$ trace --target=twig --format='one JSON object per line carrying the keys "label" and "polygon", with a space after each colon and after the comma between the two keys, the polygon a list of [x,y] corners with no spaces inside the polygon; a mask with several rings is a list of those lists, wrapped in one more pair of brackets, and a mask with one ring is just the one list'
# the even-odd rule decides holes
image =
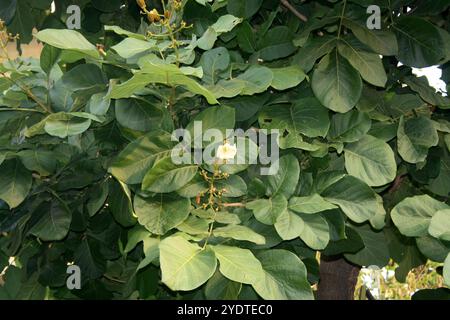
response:
{"label": "twig", "polygon": [[389,189],[388,192],[389,194],[395,192],[400,186],[403,180],[403,176],[401,175],[397,175],[392,185]]}
{"label": "twig", "polygon": [[245,207],[245,204],[243,203],[237,202],[239,203],[223,203],[222,205],[225,207]]}
{"label": "twig", "polygon": [[304,22],[307,22],[308,20],[308,18],[297,10],[296,8],[292,6],[288,0],[280,0],[280,2],[296,16],[301,20]]}

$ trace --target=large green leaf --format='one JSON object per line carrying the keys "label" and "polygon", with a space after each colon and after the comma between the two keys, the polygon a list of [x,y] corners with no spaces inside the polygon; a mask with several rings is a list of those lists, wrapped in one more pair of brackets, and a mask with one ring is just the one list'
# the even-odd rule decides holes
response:
{"label": "large green leaf", "polygon": [[267,195],[274,196],[278,194],[284,195],[288,199],[292,196],[298,183],[300,172],[300,166],[298,161],[296,157],[291,154],[283,156],[278,160],[278,169],[275,174],[266,176],[265,180],[267,183]]}
{"label": "large green leaf", "polygon": [[0,199],[4,201],[8,204],[11,209],[16,207],[20,205],[26,198],[29,192],[32,185],[32,177],[31,172],[26,169],[18,159],[13,159],[4,161],[0,166]]}
{"label": "large green leaf", "polygon": [[109,171],[118,179],[129,184],[134,184],[141,183],[146,173],[157,161],[170,155],[174,142],[171,141],[171,135],[164,132],[158,131],[149,133],[139,138],[132,142],[121,152],[110,166]]}
{"label": "large green leaf", "polygon": [[399,47],[398,58],[402,63],[411,67],[415,67],[419,68],[431,66],[439,63],[446,56],[444,40],[441,37],[439,30],[430,22],[424,19],[412,16],[404,16],[397,20],[393,27],[396,33]]}
{"label": "large green leaf", "polygon": [[320,250],[324,249],[327,245],[330,239],[329,225],[325,219],[319,214],[315,215],[303,214],[299,214],[301,219],[303,220],[303,228],[299,235],[302,240],[311,248],[316,250]]}
{"label": "large green leaf", "polygon": [[385,86],[387,80],[387,76],[385,71],[380,57],[378,54],[366,52],[359,49],[355,47],[349,42],[342,40],[338,45],[338,50],[341,55],[346,58],[351,65],[358,71],[363,79],[371,84],[381,87]]}
{"label": "large green leaf", "polygon": [[191,243],[179,236],[174,236],[163,239],[159,245],[160,251],[160,261],[162,276],[162,282],[168,286],[172,290],[178,290],[187,291],[192,290],[200,286],[204,283],[214,274],[217,265],[217,261],[213,250],[208,247],[202,248],[195,244]]}
{"label": "large green leaf", "polygon": [[287,206],[287,201],[285,197],[281,194],[276,194],[273,198],[265,199],[260,199],[252,201],[246,204],[246,208],[252,210],[254,215],[256,219],[262,223],[269,225],[274,225],[281,213],[286,210]]}
{"label": "large green leaf", "polygon": [[427,195],[418,195],[420,196],[409,197],[397,204],[391,211],[391,218],[401,233],[406,236],[413,237],[423,236],[427,234],[431,220],[435,213],[440,210],[449,209],[449,206],[444,203],[434,199]]}
{"label": "large green leaf", "polygon": [[385,142],[369,135],[362,137],[359,141],[347,144],[344,149],[345,153],[345,166],[348,173],[360,179],[365,182],[370,186],[380,186],[393,181],[396,175],[397,168],[394,153],[389,145]]}
{"label": "large green leaf", "polygon": [[244,1],[238,0],[229,0],[227,6],[227,8],[228,12],[236,16],[244,18],[249,18],[255,14],[259,9],[262,4],[263,0],[248,0]]}
{"label": "large green leaf", "polygon": [[242,287],[242,284],[230,280],[226,278],[217,270],[216,273],[210,278],[205,287],[205,295],[207,299],[214,300],[236,300],[238,297]]}
{"label": "large green leaf", "polygon": [[440,210],[435,213],[431,220],[428,231],[430,235],[443,240],[450,241],[450,209],[443,209],[445,210]]}
{"label": "large green leaf", "polygon": [[111,49],[115,50],[120,56],[127,59],[139,54],[143,53],[151,49],[156,49],[156,41],[153,40],[149,41],[145,41],[130,37],[125,39],[119,43],[111,47]]}
{"label": "large green leaf", "polygon": [[198,170],[198,166],[194,164],[178,165],[174,164],[171,157],[166,157],[154,163],[154,165],[147,173],[144,177],[142,184],[142,189],[148,191],[160,193],[166,193],[175,191],[181,188],[194,178]]}
{"label": "large green leaf", "polygon": [[116,118],[119,124],[127,128],[134,130],[146,132],[160,128],[161,123],[163,116],[163,111],[153,104],[148,101],[140,99],[120,99],[116,101],[115,108]]}
{"label": "large green leaf", "polygon": [[334,209],[338,207],[322,198],[319,194],[312,194],[312,195],[303,197],[291,197],[289,200],[289,209],[293,211],[298,213],[302,213],[311,214]]}
{"label": "large green leaf", "polygon": [[346,176],[339,179],[324,189],[320,194],[326,200],[334,204],[338,205],[341,209],[349,218],[358,223],[368,220],[377,214],[380,205],[377,200],[375,192],[366,184],[360,180],[352,176]]}
{"label": "large green leaf", "polygon": [[41,31],[36,34],[37,39],[52,46],[62,49],[68,50],[72,50],[78,52],[83,53],[94,58],[99,58],[100,56],[95,46],[88,41],[82,34],[74,30],[62,29],[46,29]]}
{"label": "large green leaf", "polygon": [[245,226],[239,225],[234,225],[232,224],[227,226],[215,228],[213,231],[213,235],[217,237],[230,238],[243,241],[249,241],[261,245],[265,244],[266,241],[264,237],[251,229]]}
{"label": "large green leaf", "polygon": [[67,235],[72,219],[72,214],[67,207],[67,206],[59,201],[54,201],[50,203],[46,202],[38,207],[37,212],[40,216],[40,217],[36,224],[30,229],[30,233],[34,235],[44,241],[56,241],[61,240]]}
{"label": "large green leaf", "polygon": [[286,250],[274,249],[263,251],[257,254],[257,258],[261,261],[265,276],[259,281],[253,284],[254,288],[259,295],[265,299],[270,300],[311,300],[314,298],[312,292],[311,287],[307,279],[307,271],[305,266],[298,256],[291,252]]}
{"label": "large green leaf", "polygon": [[292,41],[292,34],[290,29],[286,26],[276,26],[269,30],[261,39],[258,43],[259,52],[254,53],[263,60],[270,61],[286,57],[294,53],[296,49]]}
{"label": "large green leaf", "polygon": [[362,90],[362,81],[358,71],[354,69],[348,61],[339,55],[337,49],[331,53],[326,55],[318,64],[313,74],[311,85],[315,95],[324,106],[336,112],[345,113],[354,107],[360,98]]}
{"label": "large green leaf", "polygon": [[135,73],[131,79],[118,85],[113,86],[110,92],[110,97],[114,99],[129,98],[135,93],[143,89],[150,84],[162,84],[173,87],[181,86],[192,93],[204,96],[209,104],[217,104],[218,102],[212,93],[193,79],[185,75],[179,68],[174,65],[164,63],[154,58],[150,58],[146,56],[140,60],[141,70]]}
{"label": "large green leaf", "polygon": [[450,286],[450,252],[446,259],[444,263],[443,273],[444,281],[447,286]]}
{"label": "large green leaf", "polygon": [[186,198],[179,198],[172,195],[158,194],[153,197],[147,198],[143,198],[137,195],[134,197],[134,209],[140,224],[144,226],[152,233],[162,235],[179,225],[188,217],[190,210],[190,201]]}
{"label": "large green leaf", "polygon": [[299,237],[303,230],[304,226],[304,220],[300,218],[297,214],[289,210],[286,210],[281,213],[276,222],[274,226],[276,230],[280,237],[284,240],[291,240]]}
{"label": "large green leaf", "polygon": [[398,152],[405,161],[412,163],[416,163],[424,161],[426,158],[430,147],[437,145],[439,138],[436,129],[431,120],[422,116],[406,120],[402,116],[399,124],[397,133],[398,143]]}
{"label": "large green leaf", "polygon": [[343,114],[336,114],[332,117],[330,129],[328,134],[329,138],[333,141],[342,142],[353,142],[357,141],[362,137],[370,130],[371,126],[371,121],[367,113],[356,111],[358,110],[353,110]]}
{"label": "large green leaf", "polygon": [[368,46],[377,53],[384,56],[390,56],[398,54],[398,47],[397,40],[394,33],[390,31],[371,29],[354,21],[344,18],[343,20],[343,24],[352,30],[353,34],[363,43]]}
{"label": "large green leaf", "polygon": [[364,243],[364,248],[359,251],[355,253],[348,253],[344,255],[346,259],[355,264],[368,267],[374,265],[375,265],[381,268],[387,265],[389,261],[389,251],[383,231],[375,231],[367,225],[365,225],[358,227],[354,227],[355,229],[361,237]]}
{"label": "large green leaf", "polygon": [[248,284],[254,284],[264,277],[264,272],[260,262],[253,254],[250,250],[241,248],[222,245],[211,246],[215,254],[220,263],[219,270],[224,276],[233,281]]}
{"label": "large green leaf", "polygon": [[230,61],[230,56],[227,49],[223,47],[219,47],[205,52],[202,56],[199,63],[203,70],[203,77],[202,79],[205,83],[214,85],[217,82],[219,74],[224,71],[229,67]]}
{"label": "large green leaf", "polygon": [[[233,129],[235,125],[235,112],[234,108],[229,107],[225,106],[215,106],[206,109],[198,114],[187,126],[185,129],[189,131],[191,140],[193,142],[198,139],[202,140],[203,138],[202,134],[207,130],[212,129],[220,130],[222,134],[226,134],[226,129]],[[196,129],[195,122],[199,123],[198,124]],[[225,136],[222,138],[226,138]]]}
{"label": "large green leaf", "polygon": [[273,79],[271,85],[274,88],[278,90],[285,90],[289,88],[295,87],[303,81],[306,77],[306,75],[300,67],[293,65],[288,67],[278,68],[272,68],[271,70],[273,74]]}
{"label": "large green leaf", "polygon": [[259,114],[259,123],[263,128],[283,130],[287,130],[287,136],[296,136],[301,140],[300,134],[303,134],[309,137],[323,137],[327,134],[329,127],[329,121],[328,110],[321,105],[315,98],[307,98],[296,101],[294,104],[270,105],[263,108]]}

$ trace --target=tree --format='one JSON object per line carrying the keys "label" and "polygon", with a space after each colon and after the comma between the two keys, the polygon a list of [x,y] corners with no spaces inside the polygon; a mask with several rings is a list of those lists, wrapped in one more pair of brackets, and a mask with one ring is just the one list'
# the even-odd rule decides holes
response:
{"label": "tree", "polygon": [[[359,266],[384,266],[392,259],[399,264],[395,277],[403,282],[409,270],[430,260],[442,262],[445,285],[450,286],[450,155],[449,98],[431,88],[424,77],[416,77],[411,70],[439,64],[444,82],[450,83],[449,1],[422,2],[418,1],[294,1],[258,0],[78,1],[83,18],[81,31],[64,29],[69,1],[58,1],[54,14],[49,11],[51,1],[7,0],[0,5],[2,49],[16,32],[23,43],[30,41],[32,28],[38,28],[37,39],[45,44],[40,59],[6,59],[0,69],[0,271],[6,267],[0,298],[20,299],[117,298],[296,299],[352,298]],[[199,129],[217,134],[239,128],[253,132],[259,138],[223,136],[226,140],[198,142]],[[74,264],[80,268],[81,289],[67,289],[67,266]],[[367,27],[367,6],[376,4],[380,10],[380,30]],[[448,288],[416,294],[416,298],[448,296]],[[172,132],[183,127],[192,139],[174,140]],[[267,163],[254,162],[256,152],[276,168],[267,174]],[[197,161],[197,155],[208,155],[211,150],[214,162]],[[311,285],[318,283],[319,290],[313,294]],[[316,259],[317,251],[321,256],[320,267]],[[174,158],[191,161],[175,163]],[[236,164],[229,159],[246,160]]]}

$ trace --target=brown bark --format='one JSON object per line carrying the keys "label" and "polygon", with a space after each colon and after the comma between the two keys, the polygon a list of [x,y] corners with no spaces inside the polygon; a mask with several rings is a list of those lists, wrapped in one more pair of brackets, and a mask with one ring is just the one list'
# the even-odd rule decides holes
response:
{"label": "brown bark", "polygon": [[360,267],[347,262],[343,257],[328,257],[322,255],[320,263],[320,279],[318,287],[317,296],[317,300],[353,300],[355,288],[360,270]]}

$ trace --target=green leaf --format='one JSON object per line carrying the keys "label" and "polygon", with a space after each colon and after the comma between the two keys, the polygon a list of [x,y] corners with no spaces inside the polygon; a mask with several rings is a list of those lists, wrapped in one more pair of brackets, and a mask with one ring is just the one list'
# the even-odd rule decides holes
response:
{"label": "green leaf", "polygon": [[87,203],[86,202],[86,207],[88,211],[90,217],[94,216],[103,206],[108,196],[109,190],[109,185],[104,181],[99,184],[95,185],[93,189],[91,194],[89,195],[89,199]]}
{"label": "green leaf", "polygon": [[385,266],[389,263],[389,251],[384,233],[383,231],[375,231],[371,229],[369,225],[365,225],[358,227],[354,227],[358,233],[361,237],[364,243],[364,248],[359,251],[355,253],[348,253],[344,255],[346,259],[355,264],[368,267],[372,265],[375,265],[381,268]]}
{"label": "green leaf", "polygon": [[303,230],[304,226],[304,220],[300,218],[297,214],[294,213],[289,210],[286,210],[281,213],[276,222],[274,226],[276,230],[280,237],[284,240],[291,240],[299,237]]}
{"label": "green leaf", "polygon": [[289,204],[288,208],[293,211],[299,213],[312,214],[320,212],[337,208],[338,207],[328,202],[318,194],[311,194],[313,195],[302,197],[293,197],[289,199]]}
{"label": "green leaf", "polygon": [[31,188],[32,184],[32,177],[31,172],[26,169],[18,159],[13,159],[4,161],[0,166],[0,199],[4,201],[9,205],[10,209],[12,209],[20,205],[24,201],[28,194]]}
{"label": "green leaf", "polygon": [[390,56],[397,55],[398,49],[397,39],[395,36],[395,34],[390,31],[380,30],[372,30],[368,28],[364,25],[361,25],[344,17],[343,24],[352,30],[353,34],[363,43],[368,46],[377,53],[384,56]]}
{"label": "green leaf", "polygon": [[38,172],[42,176],[48,176],[55,172],[57,165],[57,161],[53,152],[44,150],[24,150],[17,153],[20,159],[24,165],[28,170]]}
{"label": "green leaf", "polygon": [[438,64],[446,56],[445,48],[445,44],[438,29],[430,22],[422,18],[411,16],[404,16],[399,19],[396,22],[393,26],[397,36],[399,50],[398,55],[398,60],[407,66],[421,68]]}
{"label": "green leaf", "polygon": [[[194,142],[196,140],[203,140],[202,133],[209,129],[213,129],[220,130],[222,134],[226,134],[226,129],[233,129],[235,125],[235,112],[234,108],[229,107],[225,106],[215,106],[206,109],[201,112],[187,125],[186,130],[188,130],[191,138],[191,142]],[[199,125],[195,129],[195,122],[197,121]]]}
{"label": "green leaf", "polygon": [[212,300],[237,300],[243,284],[231,281],[223,276],[219,271],[216,271],[214,275],[209,279],[205,287],[205,295],[207,299]]}
{"label": "green leaf", "polygon": [[328,110],[321,105],[317,99],[313,98],[305,98],[296,101],[295,103],[288,105],[269,105],[263,108],[259,114],[259,123],[262,128],[269,129],[277,129],[281,131],[287,131],[286,135],[279,138],[280,147],[284,149],[287,148],[297,148],[309,150],[311,145],[303,141],[301,133],[309,137],[325,136],[328,131],[330,122],[329,121]]}
{"label": "green leaf", "polygon": [[67,50],[71,50],[85,54],[94,58],[101,58],[95,46],[88,41],[85,37],[78,32],[74,30],[62,29],[46,29],[37,33],[36,36],[37,39],[54,47],[61,49]]}
{"label": "green leaf", "polygon": [[110,98],[114,99],[129,98],[135,93],[143,89],[150,84],[163,84],[169,86],[181,86],[192,93],[204,96],[209,104],[217,104],[218,102],[212,93],[193,79],[187,76],[178,68],[174,65],[164,63],[146,56],[144,60],[140,59],[141,66],[141,70],[135,73],[131,79],[121,84],[113,86],[110,93]]}
{"label": "green leaf", "polygon": [[130,38],[126,38],[119,43],[111,47],[111,49],[115,50],[120,56],[126,59],[130,58],[136,55],[141,54],[152,49],[156,49],[156,40],[150,40],[144,41],[139,39],[128,37]]}
{"label": "green leaf", "polygon": [[168,231],[174,228],[183,222],[189,214],[190,210],[190,203],[189,199],[177,197],[173,195],[158,194],[150,198],[143,198],[138,195],[135,196],[134,201],[134,209],[140,224],[146,227],[151,233],[163,235]]}
{"label": "green leaf", "polygon": [[45,45],[42,50],[40,58],[40,65],[43,71],[48,75],[50,75],[50,73],[54,66],[56,64],[59,59],[61,51],[60,49],[53,47],[49,45]]}
{"label": "green leaf", "polygon": [[394,155],[394,153],[389,145],[385,142],[369,135],[362,137],[359,141],[347,144],[344,149],[345,153],[345,166],[348,173],[360,179],[365,182],[370,186],[379,186],[384,185],[394,180],[396,176],[397,167]]}
{"label": "green leaf", "polygon": [[348,60],[348,61],[360,74],[363,79],[373,85],[380,87],[385,87],[387,80],[387,76],[385,71],[380,57],[378,54],[366,52],[352,46],[351,43],[344,40],[338,44],[338,50],[341,55]]}
{"label": "green leaf", "polygon": [[398,152],[403,159],[408,162],[413,163],[423,162],[426,158],[430,147],[437,145],[439,140],[437,132],[431,120],[422,116],[405,120],[402,115],[397,131],[398,145]]}
{"label": "green leaf", "polygon": [[380,205],[377,200],[375,192],[366,184],[360,180],[352,176],[344,176],[324,189],[320,194],[323,197],[328,201],[339,206],[344,213],[354,222],[361,223],[368,220],[377,214]]}
{"label": "green leaf", "polygon": [[295,87],[301,83],[306,77],[306,75],[300,67],[294,65],[289,67],[277,68],[272,68],[271,70],[273,74],[273,79],[271,85],[274,88],[278,90],[285,90],[289,88]]}
{"label": "green leaf", "polygon": [[248,0],[244,1],[238,0],[228,0],[227,9],[229,13],[234,15],[235,16],[244,18],[248,19],[251,17],[258,11],[262,4],[263,0]]}
{"label": "green leaf", "polygon": [[256,37],[251,25],[246,21],[244,21],[239,27],[237,30],[237,40],[240,48],[244,51],[248,53],[254,53],[256,50],[257,45],[256,41]]}
{"label": "green leaf", "polygon": [[227,278],[233,281],[248,284],[254,284],[264,277],[264,272],[260,262],[253,254],[250,250],[241,248],[222,245],[211,246],[211,247],[220,263],[219,268],[220,272]]}
{"label": "green leaf", "polygon": [[64,85],[68,88],[73,91],[81,91],[85,94],[90,94],[99,92],[105,90],[107,81],[105,76],[102,70],[94,64],[89,63],[87,64],[81,64],[71,69],[63,75],[61,79]]}
{"label": "green leaf", "polygon": [[321,37],[314,37],[307,42],[303,47],[299,49],[298,53],[293,57],[293,62],[297,63],[303,70],[307,73],[315,66],[316,60],[325,55],[331,52],[336,46],[337,42],[335,37],[325,35]]}
{"label": "green leaf", "polygon": [[267,184],[267,194],[273,197],[274,196],[279,194],[284,195],[286,199],[289,199],[294,193],[299,180],[300,170],[299,162],[295,156],[291,154],[283,156],[278,160],[278,168],[277,172],[273,175],[265,176],[265,180]]}
{"label": "green leaf", "polygon": [[163,239],[159,245],[160,251],[160,261],[162,276],[162,282],[172,290],[178,290],[187,291],[195,289],[207,281],[215,272],[217,265],[217,261],[213,250],[208,247],[203,249],[197,245],[192,244],[183,238],[178,236],[173,236]]}
{"label": "green leaf", "polygon": [[133,226],[136,222],[136,217],[134,213],[133,208],[131,196],[131,192],[126,184],[120,181],[116,182],[112,181],[109,187],[109,207],[114,218],[119,224],[125,227]]}
{"label": "green leaf", "polygon": [[329,138],[333,141],[342,142],[353,142],[357,141],[361,138],[370,130],[371,126],[371,120],[368,115],[364,112],[360,112],[356,110],[352,110],[343,114],[336,114],[332,117],[330,129],[328,134]]}
{"label": "green leaf", "polygon": [[330,239],[329,227],[327,222],[321,215],[317,215],[301,214],[300,217],[303,222],[303,227],[299,236],[309,247],[316,250],[320,250],[324,249],[327,245]]}
{"label": "green leaf", "polygon": [[175,191],[181,188],[194,178],[198,170],[198,166],[194,164],[190,164],[178,165],[174,164],[171,157],[166,157],[156,162],[152,168],[147,173],[144,177],[142,184],[142,190],[160,193],[166,193]]}
{"label": "green leaf", "polygon": [[447,96],[443,96],[440,92],[436,92],[435,88],[429,85],[429,82],[426,76],[417,77],[413,75],[414,76],[408,76],[403,79],[403,82],[407,85],[414,91],[418,93],[422,99],[432,105],[440,106],[439,107],[445,109],[450,108],[450,98]]}
{"label": "green leaf", "polygon": [[358,71],[353,68],[348,61],[339,55],[337,49],[335,51],[325,56],[318,64],[313,74],[312,79],[311,86],[315,95],[324,106],[336,112],[345,113],[354,107],[360,98],[362,90],[362,82],[360,77]]}
{"label": "green leaf", "polygon": [[140,137],[126,146],[113,162],[108,171],[118,179],[128,184],[136,184],[141,183],[146,173],[157,161],[170,155],[174,142],[171,141],[171,135],[168,133],[159,131],[155,132],[152,132]]}
{"label": "green leaf", "polygon": [[213,235],[217,237],[230,238],[237,240],[244,241],[249,241],[261,245],[265,244],[265,238],[261,235],[255,232],[251,229],[247,227],[240,225],[234,225],[233,224],[223,227],[215,228],[213,231]]}
{"label": "green leaf", "polygon": [[163,111],[153,104],[148,101],[140,99],[120,99],[116,101],[115,106],[116,118],[121,126],[134,130],[146,132],[160,128],[161,123],[163,116]]}
{"label": "green leaf", "polygon": [[265,199],[260,199],[252,201],[246,204],[246,208],[252,210],[254,215],[256,219],[262,223],[269,225],[275,224],[279,216],[286,210],[287,206],[287,200],[284,195],[280,194],[276,194],[273,198]]}
{"label": "green leaf", "polygon": [[78,135],[88,130],[91,124],[91,120],[77,117],[74,117],[69,114],[61,113],[56,114],[52,114],[46,119],[44,128],[45,132],[50,135],[58,137],[63,139],[69,136],[73,136]]}
{"label": "green leaf", "polygon": [[103,275],[106,269],[106,262],[100,253],[100,249],[98,243],[88,238],[83,238],[80,242],[74,253],[74,260],[75,264],[79,266],[81,270],[81,273],[85,279],[94,279],[98,278]]}
{"label": "green leaf", "polygon": [[448,286],[450,286],[450,252],[446,259],[444,263],[443,271],[444,283]]}
{"label": "green leaf", "polygon": [[[33,28],[36,22],[35,16],[30,9],[28,2],[24,1],[17,1],[17,8],[15,8],[15,14],[12,20],[8,26],[8,32],[14,34],[19,34],[21,43],[29,43],[33,39],[32,34]],[[8,11],[12,9],[10,7]],[[5,18],[9,18],[8,16]]]}
{"label": "green leaf", "polygon": [[450,209],[443,209],[445,210],[440,210],[435,213],[431,220],[428,230],[429,234],[436,238],[448,241],[450,241]]}
{"label": "green leaf", "polygon": [[223,47],[219,47],[211,50],[206,51],[202,56],[199,63],[203,70],[203,80],[205,83],[214,85],[217,82],[219,74],[224,71],[227,70],[230,64],[230,56],[227,49]]}
{"label": "green leaf", "polygon": [[298,256],[291,252],[286,250],[274,249],[262,251],[257,256],[262,265],[265,274],[264,278],[252,285],[257,293],[263,298],[269,300],[314,300],[310,284],[307,279],[307,271],[305,266]]}
{"label": "green leaf", "polygon": [[259,51],[254,54],[265,61],[272,61],[278,59],[287,57],[295,52],[296,48],[293,44],[292,38],[293,39],[291,31],[287,26],[276,26],[268,31],[261,39],[258,43],[258,47]]}
{"label": "green leaf", "polygon": [[38,207],[37,211],[40,217],[36,224],[30,229],[30,233],[34,235],[44,241],[56,241],[61,240],[65,238],[69,230],[70,225],[72,220],[72,213],[68,210],[67,206],[59,201],[54,201],[50,203],[46,202]]}
{"label": "green leaf", "polygon": [[238,76],[235,80],[242,83],[243,87],[240,93],[242,95],[252,95],[266,91],[271,84],[273,79],[273,75],[272,71],[268,68],[263,66],[256,65],[252,65],[242,74]]}
{"label": "green leaf", "polygon": [[13,18],[16,12],[17,4],[17,0],[4,0],[0,5],[0,18],[8,25]]}
{"label": "green leaf", "polygon": [[391,217],[394,223],[402,234],[406,236],[413,237],[422,236],[426,235],[432,218],[438,210],[450,209],[445,203],[444,203],[434,199],[427,195],[418,195],[420,196],[409,197],[397,204],[391,211]]}

